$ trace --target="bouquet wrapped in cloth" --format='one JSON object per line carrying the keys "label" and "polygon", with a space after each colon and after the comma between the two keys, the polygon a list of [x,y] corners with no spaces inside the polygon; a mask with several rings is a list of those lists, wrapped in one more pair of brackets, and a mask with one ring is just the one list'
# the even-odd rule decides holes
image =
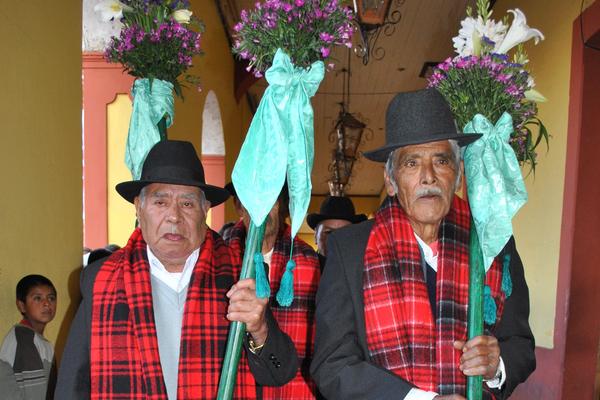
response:
{"label": "bouquet wrapped in cloth", "polygon": [[[268,0],[257,4],[253,10],[241,12],[240,22],[235,26],[236,36],[233,52],[250,63],[248,68],[257,76],[264,76],[269,84],[255,114],[232,173],[232,178],[238,197],[251,216],[251,220],[242,267],[241,278],[255,277],[255,272],[261,272],[263,268],[254,268],[255,252],[260,252],[265,219],[287,181],[290,200],[289,206],[292,223],[292,239],[298,231],[309,205],[311,189],[310,179],[314,155],[314,136],[313,113],[310,99],[316,92],[325,72],[323,60],[328,57],[333,45],[351,46],[352,24],[352,10],[339,4],[337,0]],[[245,326],[235,321],[231,326],[219,388],[218,399],[231,399]],[[289,306],[293,300],[294,263],[290,256],[276,297],[281,306]],[[257,297],[269,296],[269,286],[264,273],[257,273],[256,279]]]}
{"label": "bouquet wrapped in cloth", "polygon": [[[527,164],[534,173],[537,162],[535,149],[544,140],[548,144],[549,135],[537,114],[537,103],[547,100],[534,87],[534,80],[527,68],[528,60],[523,47],[524,42],[534,39],[536,43],[544,37],[540,31],[529,27],[523,12],[519,9],[509,10],[513,17],[512,25],[508,26],[506,17],[503,21],[493,21],[488,0],[477,0],[478,16],[472,16],[471,9],[467,10],[468,17],[462,21],[459,35],[453,39],[457,55],[438,65],[429,79],[429,86],[437,89],[447,100],[458,123],[465,133],[481,133],[482,137],[465,149],[464,159],[468,198],[473,220],[471,226],[469,310],[469,338],[482,335],[484,322],[494,324],[496,316],[496,305],[483,284],[486,272],[512,235],[512,218],[528,199],[520,167]],[[467,396],[469,400],[482,399],[482,376],[467,379]],[[506,296],[510,295],[511,282],[503,282]],[[538,127],[537,135],[531,130]]]}
{"label": "bouquet wrapped in cloth", "polygon": [[[96,5],[95,10],[100,13],[103,20],[118,20],[123,25],[120,34],[112,39],[105,51],[106,61],[123,64],[124,71],[137,78],[132,89],[133,107],[126,148],[125,161],[134,179],[139,179],[142,164],[149,149],[158,141],[166,139],[166,128],[172,125],[174,116],[174,104],[173,91],[182,98],[182,83],[178,80],[192,65],[192,57],[201,53],[200,40],[203,25],[189,10],[189,0],[105,0]],[[186,74],[183,81],[194,84],[199,83],[196,77]]]}

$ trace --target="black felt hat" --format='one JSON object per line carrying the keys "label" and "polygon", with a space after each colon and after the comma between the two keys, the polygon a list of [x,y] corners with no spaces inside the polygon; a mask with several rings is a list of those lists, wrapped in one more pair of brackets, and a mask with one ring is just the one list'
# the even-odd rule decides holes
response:
{"label": "black felt hat", "polygon": [[329,219],[337,219],[346,220],[352,223],[358,223],[366,220],[367,218],[365,214],[356,215],[354,206],[352,202],[348,197],[328,196],[321,205],[320,209],[320,213],[312,213],[307,216],[307,224],[314,230],[321,221]]}
{"label": "black felt hat", "polygon": [[207,200],[211,203],[211,207],[224,202],[229,196],[229,192],[223,188],[206,184],[203,167],[191,142],[166,140],[158,142],[148,153],[144,162],[140,180],[123,182],[116,185],[117,192],[128,201],[132,203],[143,187],[153,183],[161,183],[199,187],[204,193]]}
{"label": "black felt hat", "polygon": [[386,115],[386,144],[380,148],[362,153],[367,158],[374,161],[385,162],[390,152],[400,147],[444,140],[456,140],[460,146],[464,146],[478,139],[481,134],[463,134],[457,127],[451,109],[441,94],[434,88],[411,92],[399,93],[393,98],[388,107]]}

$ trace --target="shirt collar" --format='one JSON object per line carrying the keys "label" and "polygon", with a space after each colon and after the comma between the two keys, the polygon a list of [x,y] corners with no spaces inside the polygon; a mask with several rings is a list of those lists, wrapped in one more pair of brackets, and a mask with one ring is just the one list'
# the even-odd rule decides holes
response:
{"label": "shirt collar", "polygon": [[438,255],[437,251],[434,255],[432,248],[426,243],[414,232],[415,237],[417,240],[422,250],[424,258],[426,262],[431,268],[437,272],[437,265]]}
{"label": "shirt collar", "polygon": [[149,246],[147,246],[147,252],[151,275],[158,279],[165,284],[178,293],[187,287],[188,284],[195,265],[196,265],[199,255],[199,248],[193,251],[188,257],[184,265],[182,272],[176,273],[168,272],[164,266],[156,256],[154,255]]}

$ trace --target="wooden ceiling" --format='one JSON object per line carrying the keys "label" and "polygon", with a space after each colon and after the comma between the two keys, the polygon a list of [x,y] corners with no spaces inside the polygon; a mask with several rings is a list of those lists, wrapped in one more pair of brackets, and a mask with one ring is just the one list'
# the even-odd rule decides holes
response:
{"label": "wooden ceiling", "polygon": [[[426,79],[419,77],[425,62],[441,61],[453,54],[452,37],[456,36],[467,5],[472,4],[472,0],[393,0],[391,11],[397,9],[402,15],[391,36],[380,35],[377,44],[385,50],[385,56],[380,60],[371,59],[367,65],[363,65],[361,58],[351,53],[349,111],[367,125],[366,137],[358,150],[365,151],[384,145],[385,137],[385,110],[395,93],[420,89],[426,87]],[[314,111],[315,137],[315,160],[312,174],[313,194],[318,195],[328,194],[329,166],[334,145],[329,139],[340,110],[344,79],[341,69],[347,67],[348,52],[346,48],[338,47],[331,53],[331,60],[335,65],[334,70],[327,73],[317,93],[312,100]],[[351,196],[379,196],[383,186],[383,166],[361,157],[354,165],[350,184],[345,193]],[[240,10],[254,7],[254,0],[218,0],[223,16],[223,20],[229,30],[237,20]],[[258,101],[267,84],[262,78],[249,89],[249,95]],[[357,32],[353,41],[357,44],[360,39]]]}

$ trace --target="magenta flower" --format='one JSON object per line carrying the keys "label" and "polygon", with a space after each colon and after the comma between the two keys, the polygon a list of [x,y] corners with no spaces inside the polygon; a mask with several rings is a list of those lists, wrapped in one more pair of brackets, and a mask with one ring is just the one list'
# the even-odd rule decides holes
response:
{"label": "magenta flower", "polygon": [[250,56],[258,57],[256,62],[251,62],[253,70],[264,72],[269,66],[272,61],[275,49],[282,48],[290,57],[295,66],[309,67],[314,61],[329,57],[331,53],[333,45],[343,45],[351,47],[351,39],[354,29],[352,23],[352,11],[338,0],[264,0],[261,4],[246,12],[241,18],[242,27],[234,29],[236,33],[235,38],[241,42],[241,46],[234,46],[233,51],[241,58],[245,59]]}
{"label": "magenta flower", "polygon": [[334,39],[334,36],[326,32],[322,32],[319,34],[319,38],[323,41],[327,43],[332,43]]}

